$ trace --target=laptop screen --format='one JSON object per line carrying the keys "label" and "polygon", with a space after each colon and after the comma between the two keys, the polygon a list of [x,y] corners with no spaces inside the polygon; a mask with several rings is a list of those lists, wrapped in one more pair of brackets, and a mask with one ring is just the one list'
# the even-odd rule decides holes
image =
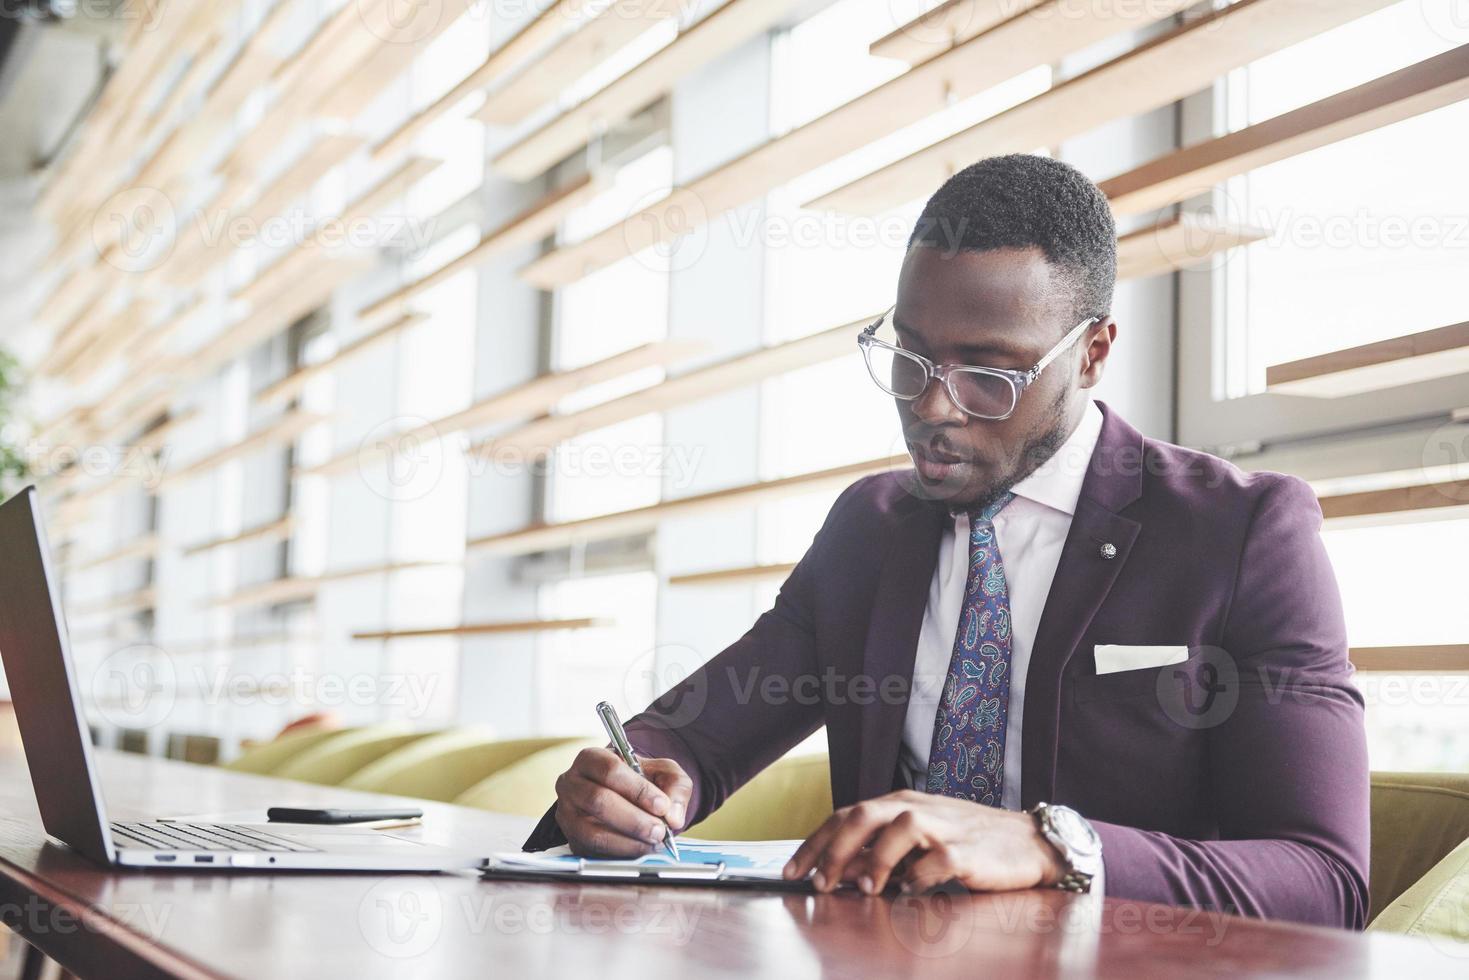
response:
{"label": "laptop screen", "polygon": [[0,507],[0,652],[45,831],[94,860],[113,864],[115,854],[92,761],[89,735],[83,719],[58,593],[53,586],[44,527],[37,506],[35,487],[29,487]]}

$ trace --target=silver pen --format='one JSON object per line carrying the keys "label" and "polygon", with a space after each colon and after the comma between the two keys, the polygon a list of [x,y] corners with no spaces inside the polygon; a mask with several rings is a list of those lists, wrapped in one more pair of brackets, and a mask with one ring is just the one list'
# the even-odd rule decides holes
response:
{"label": "silver pen", "polygon": [[[646,778],[637,756],[628,740],[624,729],[613,706],[605,701],[598,704],[596,709],[609,738],[624,762],[641,777]],[[664,819],[665,836],[663,843],[670,855],[677,861],[682,861],[671,830]]]}

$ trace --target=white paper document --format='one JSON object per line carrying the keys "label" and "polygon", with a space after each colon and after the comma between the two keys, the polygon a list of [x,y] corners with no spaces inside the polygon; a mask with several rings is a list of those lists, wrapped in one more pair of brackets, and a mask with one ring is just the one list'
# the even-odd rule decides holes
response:
{"label": "white paper document", "polygon": [[704,876],[722,867],[725,877],[744,879],[781,880],[783,868],[802,842],[798,840],[768,841],[712,841],[679,837],[677,842],[681,858],[678,862],[664,852],[651,853],[635,859],[595,859],[575,856],[564,846],[541,852],[512,852],[493,855],[493,866],[507,870],[554,872],[570,871],[609,872],[624,870],[630,875],[636,875],[640,869],[672,874],[687,872]]}

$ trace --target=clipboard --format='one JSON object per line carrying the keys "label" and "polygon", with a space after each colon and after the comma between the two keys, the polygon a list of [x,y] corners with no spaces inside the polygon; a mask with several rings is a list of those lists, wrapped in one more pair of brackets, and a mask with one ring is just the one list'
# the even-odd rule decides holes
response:
{"label": "clipboard", "polygon": [[603,884],[642,884],[758,888],[786,891],[811,891],[809,880],[785,880],[777,867],[734,867],[727,861],[674,862],[659,854],[651,854],[635,859],[588,859],[567,854],[519,853],[492,854],[481,874],[487,879],[496,880],[593,882]]}

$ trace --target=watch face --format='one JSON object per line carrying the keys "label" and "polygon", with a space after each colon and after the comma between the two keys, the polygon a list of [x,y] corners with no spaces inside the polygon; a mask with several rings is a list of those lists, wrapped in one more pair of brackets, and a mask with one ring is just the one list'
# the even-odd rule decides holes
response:
{"label": "watch face", "polygon": [[1091,825],[1074,810],[1064,806],[1050,806],[1048,812],[1052,828],[1070,849],[1081,855],[1089,855],[1100,851],[1100,840]]}

